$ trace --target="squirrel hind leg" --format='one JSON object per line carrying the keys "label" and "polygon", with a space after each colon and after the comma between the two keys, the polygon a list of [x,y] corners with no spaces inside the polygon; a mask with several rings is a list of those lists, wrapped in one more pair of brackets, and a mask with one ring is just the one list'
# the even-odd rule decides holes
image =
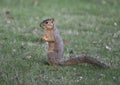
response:
{"label": "squirrel hind leg", "polygon": [[47,56],[48,54],[48,61],[49,65],[54,66],[58,65],[59,64],[59,60],[58,62],[56,58],[57,57],[57,53],[55,52],[48,52]]}

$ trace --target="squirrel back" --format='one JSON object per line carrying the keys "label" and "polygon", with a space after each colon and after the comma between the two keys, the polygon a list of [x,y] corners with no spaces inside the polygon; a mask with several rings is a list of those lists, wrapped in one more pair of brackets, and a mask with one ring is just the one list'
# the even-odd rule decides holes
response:
{"label": "squirrel back", "polygon": [[[84,63],[86,63],[98,66],[99,67],[104,67],[102,68],[108,67],[108,66],[95,58],[85,55],[84,55],[77,57],[71,58],[66,61],[62,61],[62,59],[64,51],[64,46],[63,41],[61,37],[58,29],[55,24],[54,19],[48,19],[44,20],[44,21],[40,23],[40,25],[46,32],[42,38],[42,41],[43,39],[46,43],[47,41],[49,46],[47,55],[48,57],[48,63],[53,66],[55,65],[59,65],[66,66],[79,64]],[[48,37],[49,35],[49,39]]]}

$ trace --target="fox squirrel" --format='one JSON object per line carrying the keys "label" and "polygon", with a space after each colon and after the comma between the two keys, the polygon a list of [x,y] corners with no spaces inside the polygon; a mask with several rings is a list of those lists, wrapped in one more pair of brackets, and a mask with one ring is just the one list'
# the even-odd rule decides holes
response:
{"label": "fox squirrel", "polygon": [[40,27],[41,27],[45,30],[45,34],[44,35],[41,39],[46,42],[48,42],[49,47],[48,48],[48,54],[47,52],[48,59],[48,63],[53,66],[58,65],[66,66],[78,64],[82,63],[86,63],[98,66],[98,67],[102,67],[103,68],[108,67],[107,65],[92,57],[85,55],[84,55],[77,57],[71,58],[66,61],[62,61],[62,59],[64,51],[64,44],[59,32],[58,28],[56,27],[54,19],[50,18],[51,19],[47,19],[43,21],[40,23]]}

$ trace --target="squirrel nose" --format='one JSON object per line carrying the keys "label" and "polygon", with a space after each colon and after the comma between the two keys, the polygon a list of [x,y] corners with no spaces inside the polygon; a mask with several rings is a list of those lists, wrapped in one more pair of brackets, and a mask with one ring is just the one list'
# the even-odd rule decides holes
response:
{"label": "squirrel nose", "polygon": [[40,22],[40,27],[42,27],[42,24]]}
{"label": "squirrel nose", "polygon": [[42,22],[41,24],[40,22],[40,26],[43,30],[44,29],[43,26]]}

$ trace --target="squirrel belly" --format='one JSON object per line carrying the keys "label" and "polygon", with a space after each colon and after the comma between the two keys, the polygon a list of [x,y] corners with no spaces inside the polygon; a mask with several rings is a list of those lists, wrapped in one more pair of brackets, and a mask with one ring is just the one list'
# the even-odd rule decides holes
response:
{"label": "squirrel belly", "polygon": [[[90,64],[100,67],[104,68],[108,67],[107,65],[96,59],[96,58],[85,55],[84,55],[77,57],[71,58],[65,61],[62,61],[62,59],[64,52],[64,46],[63,42],[62,37],[61,37],[58,29],[55,25],[54,19],[48,19],[44,20],[44,21],[40,23],[40,25],[46,32],[42,38],[42,40],[45,40],[43,41],[48,42],[48,51],[47,55],[48,59],[48,63],[52,66],[59,65],[66,66],[79,64],[84,63]],[[49,35],[49,40],[48,38]]]}

